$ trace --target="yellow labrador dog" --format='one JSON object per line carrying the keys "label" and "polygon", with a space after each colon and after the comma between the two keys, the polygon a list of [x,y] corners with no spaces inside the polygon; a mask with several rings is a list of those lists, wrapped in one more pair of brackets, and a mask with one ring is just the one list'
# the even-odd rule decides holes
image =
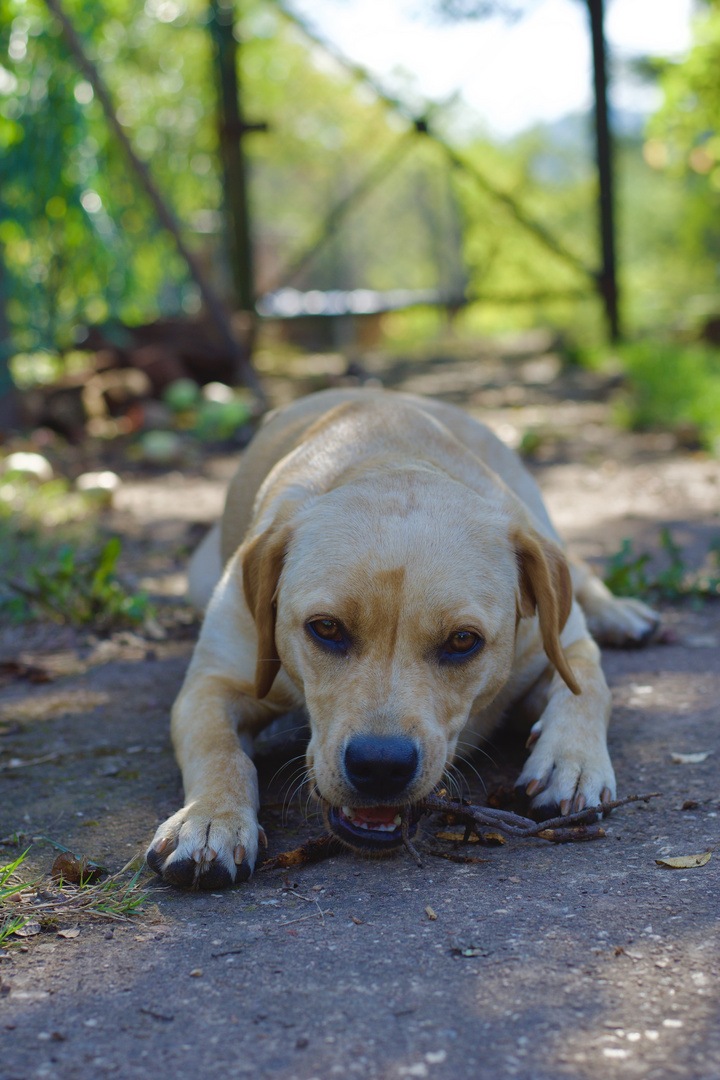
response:
{"label": "yellow labrador dog", "polygon": [[611,700],[592,634],[618,644],[645,641],[657,626],[657,616],[640,601],[615,599],[585,565],[569,565],[534,482],[516,455],[485,427],[451,405],[378,390],[319,392],[269,416],[246,451],[229,489],[222,525],[209,534],[190,564],[191,596],[200,606],[209,600],[204,625],[172,716],[172,738],[183,777],[186,805],[159,827],[146,856],[150,866],[172,884],[214,889],[251,876],[260,838],[257,777],[251,758],[253,737],[274,718],[304,704],[309,714],[308,776],[332,833],[353,847],[377,854],[399,846],[404,816],[414,831],[413,806],[438,785],[461,737],[477,740],[490,733],[510,707],[522,701],[535,721],[530,733],[531,752],[519,779],[535,808],[581,808],[614,798],[615,778],[605,742]]}

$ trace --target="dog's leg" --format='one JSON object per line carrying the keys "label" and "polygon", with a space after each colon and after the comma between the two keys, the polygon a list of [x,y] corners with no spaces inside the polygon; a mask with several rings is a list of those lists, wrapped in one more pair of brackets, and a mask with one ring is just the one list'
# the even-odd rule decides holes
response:
{"label": "dog's leg", "polygon": [[585,614],[588,629],[595,640],[603,644],[624,647],[638,647],[646,644],[653,638],[660,626],[660,617],[655,611],[638,599],[615,597],[588,565],[580,560],[570,559],[570,567],[574,593]]}
{"label": "dog's leg", "polygon": [[554,674],[547,689],[547,702],[540,717],[531,729],[528,745],[533,747],[518,781],[518,786],[530,797],[533,811],[549,818],[559,809],[563,814],[615,798],[616,782],[606,743],[606,736],[611,708],[610,693],[600,665],[600,650],[589,637],[584,637],[565,647],[564,652],[582,691],[579,696],[572,693],[558,674]]}
{"label": "dog's leg", "polygon": [[258,824],[258,787],[255,767],[251,759],[252,736],[291,705],[276,691],[275,700],[256,701],[252,679],[256,653],[250,621],[248,633],[241,632],[242,595],[235,580],[228,574],[213,597],[183,688],[173,708],[171,728],[174,747],[183,778],[186,805],[159,827],[145,857],[152,869],[172,884],[213,890],[249,878],[255,865],[259,837],[264,836]]}

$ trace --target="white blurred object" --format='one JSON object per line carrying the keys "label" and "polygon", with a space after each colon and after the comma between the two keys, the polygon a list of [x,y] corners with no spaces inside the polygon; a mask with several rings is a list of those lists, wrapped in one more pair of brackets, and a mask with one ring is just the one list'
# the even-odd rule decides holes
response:
{"label": "white blurred object", "polygon": [[235,395],[232,389],[225,384],[218,382],[211,382],[202,387],[202,395],[205,400],[221,404],[225,404],[233,400]]}
{"label": "white blurred object", "polygon": [[17,451],[9,455],[1,465],[4,472],[18,472],[33,476],[42,483],[50,481],[54,475],[52,466],[48,460],[38,453]]}
{"label": "white blurred object", "polygon": [[76,490],[97,498],[110,505],[114,494],[121,486],[121,479],[115,472],[107,471],[83,473],[75,480]]}

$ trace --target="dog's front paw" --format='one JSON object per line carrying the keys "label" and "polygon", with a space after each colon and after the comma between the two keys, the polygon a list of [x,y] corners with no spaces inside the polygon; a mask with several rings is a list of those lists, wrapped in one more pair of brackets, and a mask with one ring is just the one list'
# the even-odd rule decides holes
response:
{"label": "dog's front paw", "polygon": [[529,743],[534,746],[516,785],[531,801],[532,816],[542,819],[577,811],[615,799],[616,785],[614,772],[604,739],[598,736],[582,741],[568,738],[566,731],[543,731],[542,719],[533,726]]}
{"label": "dog's front paw", "polygon": [[638,599],[609,596],[603,602],[595,605],[585,614],[588,628],[594,639],[601,644],[628,648],[645,646],[655,638],[660,628],[661,619],[658,613]]}
{"label": "dog's front paw", "polygon": [[186,888],[215,890],[246,880],[251,876],[256,862],[259,837],[265,841],[264,832],[258,824],[254,810],[250,808],[218,811],[197,801],[186,806],[164,822],[158,829],[146,855],[147,864],[168,883]]}

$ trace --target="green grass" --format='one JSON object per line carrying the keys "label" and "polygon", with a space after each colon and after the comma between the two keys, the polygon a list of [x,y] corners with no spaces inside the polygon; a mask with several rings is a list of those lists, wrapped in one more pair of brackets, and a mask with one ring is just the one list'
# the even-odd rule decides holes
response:
{"label": "green grass", "polygon": [[63,881],[51,882],[38,879],[31,881],[22,880],[19,874],[30,848],[13,861],[0,868],[0,946],[7,946],[15,933],[31,922],[38,922],[43,929],[53,930],[62,922],[76,922],[84,917],[103,918],[112,921],[127,921],[140,914],[149,894],[141,885],[142,866],[128,879],[127,868],[98,882],[75,885]]}
{"label": "green grass", "polygon": [[16,896],[28,888],[27,883],[22,882],[18,879],[17,872],[27,856],[27,850],[13,861],[0,869],[0,947],[4,946],[9,938],[25,925],[29,919],[26,917],[6,913],[6,905]]}
{"label": "green grass", "polygon": [[615,418],[618,425],[634,430],[666,430],[676,433],[685,441],[697,440],[705,449],[720,454],[720,350],[698,344],[685,346],[647,340],[620,345],[611,356],[605,351],[601,357],[597,352],[584,358],[591,367],[602,366],[602,362],[618,364],[625,375],[626,384],[615,404]]}
{"label": "green grass", "polygon": [[72,490],[66,480],[60,478],[39,484],[23,474],[8,472],[0,476],[0,618],[13,622],[25,622],[38,617],[49,617],[58,622],[90,627],[102,631],[137,626],[153,614],[147,596],[130,592],[118,578],[116,567],[122,546],[117,538],[101,539],[96,524],[97,504],[91,497]]}
{"label": "green grass", "polygon": [[685,561],[682,548],[675,542],[668,528],[663,528],[660,534],[660,547],[664,557],[659,569],[651,571],[652,555],[648,552],[636,552],[630,539],[623,540],[620,549],[608,559],[604,580],[609,589],[617,596],[631,596],[656,602],[660,600],[673,601],[688,597],[698,602],[720,595],[720,536],[711,545],[709,551],[709,570],[694,573]]}
{"label": "green grass", "polygon": [[111,538],[99,550],[80,552],[68,545],[61,546],[49,567],[33,564],[27,569],[24,581],[6,579],[5,584],[34,608],[60,622],[77,626],[92,625],[95,629],[105,630],[140,624],[152,613],[145,593],[130,594],[117,578],[115,568],[121,549],[120,539]]}

